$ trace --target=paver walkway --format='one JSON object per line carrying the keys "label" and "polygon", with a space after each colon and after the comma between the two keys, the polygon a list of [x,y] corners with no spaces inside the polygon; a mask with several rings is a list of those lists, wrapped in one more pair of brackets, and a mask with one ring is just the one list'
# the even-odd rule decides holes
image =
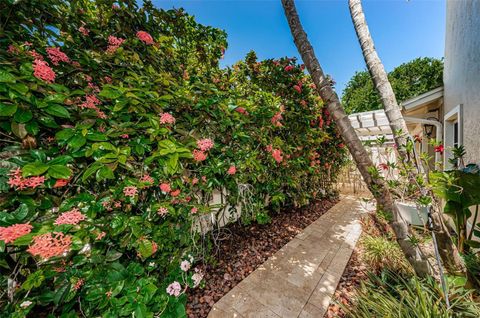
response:
{"label": "paver walkway", "polygon": [[309,317],[322,318],[326,311],[347,263],[361,233],[361,226],[359,222],[359,216],[371,209],[354,197],[342,196],[341,201],[309,226],[236,286],[216,303],[210,313],[208,318],[276,317],[294,318],[299,317],[305,318]]}

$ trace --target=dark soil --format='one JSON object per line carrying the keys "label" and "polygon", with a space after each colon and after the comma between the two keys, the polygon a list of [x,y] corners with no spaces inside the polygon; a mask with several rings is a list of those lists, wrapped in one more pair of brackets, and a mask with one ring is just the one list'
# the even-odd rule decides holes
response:
{"label": "dark soil", "polygon": [[322,200],[305,207],[296,209],[288,209],[276,214],[271,223],[263,225],[253,224],[247,226],[236,223],[222,229],[223,240],[217,243],[218,248],[215,256],[216,264],[207,264],[199,267],[205,274],[205,287],[190,290],[188,296],[187,313],[190,318],[199,318],[206,317],[216,301],[226,294],[236,285],[298,234],[307,226],[317,219],[338,201]]}

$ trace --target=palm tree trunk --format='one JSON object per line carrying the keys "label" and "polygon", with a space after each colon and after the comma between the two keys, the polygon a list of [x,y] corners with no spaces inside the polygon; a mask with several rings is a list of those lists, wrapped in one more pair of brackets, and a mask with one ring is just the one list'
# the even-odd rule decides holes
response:
{"label": "palm tree trunk", "polygon": [[[367,67],[379,94],[395,140],[400,161],[409,173],[409,179],[415,182],[416,176],[412,170],[415,170],[411,163],[415,160],[415,154],[410,154],[407,150],[407,143],[411,142],[407,127],[386,72],[382,63],[376,51],[373,40],[370,34],[369,30],[360,0],[349,0],[349,6],[352,19],[362,51]],[[440,212],[436,204],[431,210],[433,225],[433,230],[436,234],[439,247],[439,252],[445,267],[451,273],[465,273],[465,267],[456,247],[452,240],[444,223]],[[423,187],[424,192],[433,197],[433,193]],[[417,169],[417,173],[421,172]]]}
{"label": "palm tree trunk", "polygon": [[406,257],[418,275],[422,277],[426,276],[432,273],[433,269],[430,265],[418,246],[412,243],[408,225],[403,221],[388,189],[383,179],[375,176],[376,174],[370,172],[377,170],[352,126],[350,121],[343,108],[336,93],[331,86],[329,81],[324,74],[322,69],[316,57],[313,49],[302,26],[293,0],[281,0],[295,43],[305,65],[310,74],[319,94],[336,123],[337,128],[349,150],[367,186],[376,199],[378,207],[383,210],[389,212],[393,215],[394,220],[391,224],[396,236],[397,241]]}

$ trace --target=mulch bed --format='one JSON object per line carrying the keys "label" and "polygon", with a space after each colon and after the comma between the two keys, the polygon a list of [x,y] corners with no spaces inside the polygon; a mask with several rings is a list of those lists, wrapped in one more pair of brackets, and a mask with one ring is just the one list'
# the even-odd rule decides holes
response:
{"label": "mulch bed", "polygon": [[201,318],[206,317],[216,301],[226,294],[236,285],[304,229],[331,208],[338,201],[321,200],[303,208],[283,210],[272,218],[272,222],[264,225],[254,224],[246,226],[235,223],[223,228],[224,240],[219,243],[215,258],[217,263],[201,265],[200,269],[204,272],[205,287],[189,290],[187,308],[187,313],[190,318]]}
{"label": "mulch bed", "polygon": [[352,297],[356,288],[360,286],[360,282],[367,278],[366,272],[367,267],[361,260],[361,248],[358,244],[354,250],[341,278],[331,302],[324,318],[329,318],[346,317],[345,313],[339,305],[342,304],[346,307],[350,307]]}

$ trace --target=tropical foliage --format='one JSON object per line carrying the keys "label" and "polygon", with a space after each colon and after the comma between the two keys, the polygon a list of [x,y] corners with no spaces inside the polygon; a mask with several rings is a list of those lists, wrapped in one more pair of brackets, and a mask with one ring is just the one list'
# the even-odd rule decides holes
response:
{"label": "tropical foliage", "polygon": [[[202,274],[195,270],[195,262],[201,261],[201,234],[192,230],[192,225],[199,217],[213,212],[209,203],[215,190],[227,194],[225,203],[234,208],[240,204],[243,222],[266,222],[273,215],[272,210],[286,204],[302,205],[328,194],[328,185],[343,162],[345,151],[326,110],[301,66],[291,59],[257,61],[253,52],[231,69],[220,69],[218,65],[227,45],[225,32],[198,23],[182,10],[159,11],[148,1],[139,9],[134,1],[87,0],[9,1],[0,3],[0,172],[0,305],[3,314],[18,317],[45,312],[54,316],[151,317],[158,315],[169,317],[185,317],[186,289],[200,285]],[[250,196],[245,200],[245,188]]]}
{"label": "tropical foliage", "polygon": [[[418,58],[397,67],[387,75],[395,94],[396,98],[400,102],[421,94],[443,85],[443,61],[435,58]],[[353,113],[381,109],[382,105],[380,98],[374,86],[368,71],[356,72],[347,84],[343,92],[342,103],[348,113]]]}

